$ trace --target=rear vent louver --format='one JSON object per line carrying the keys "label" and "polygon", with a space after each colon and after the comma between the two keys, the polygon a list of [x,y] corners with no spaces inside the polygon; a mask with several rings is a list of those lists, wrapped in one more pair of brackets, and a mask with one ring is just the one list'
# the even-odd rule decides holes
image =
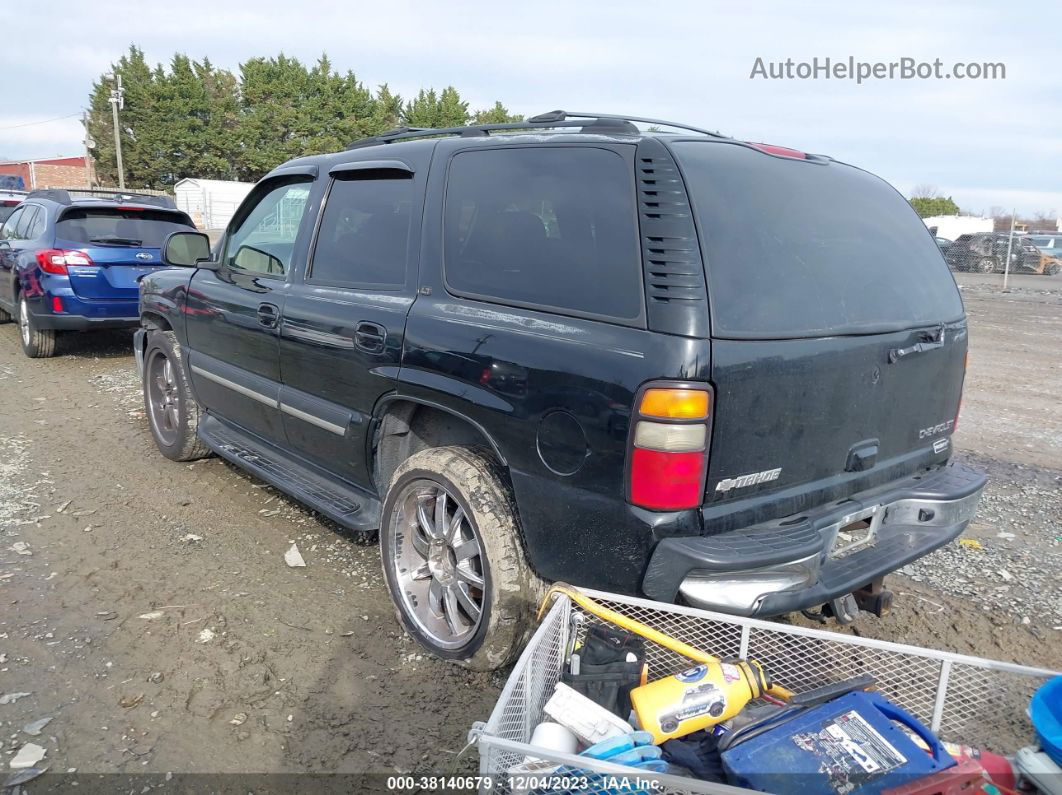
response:
{"label": "rear vent louver", "polygon": [[639,144],[636,160],[636,172],[644,270],[649,326],[653,330],[692,336],[707,336],[707,302],[703,264],[691,207],[680,173],[670,154],[659,141],[648,139]]}

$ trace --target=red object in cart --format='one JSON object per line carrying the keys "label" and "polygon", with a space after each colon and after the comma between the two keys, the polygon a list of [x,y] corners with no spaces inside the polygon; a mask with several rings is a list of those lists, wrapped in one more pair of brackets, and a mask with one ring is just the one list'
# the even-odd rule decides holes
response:
{"label": "red object in cart", "polygon": [[982,795],[984,785],[991,786],[984,769],[978,761],[968,757],[963,757],[956,760],[956,765],[938,773],[915,780],[902,786],[883,791],[881,795]]}

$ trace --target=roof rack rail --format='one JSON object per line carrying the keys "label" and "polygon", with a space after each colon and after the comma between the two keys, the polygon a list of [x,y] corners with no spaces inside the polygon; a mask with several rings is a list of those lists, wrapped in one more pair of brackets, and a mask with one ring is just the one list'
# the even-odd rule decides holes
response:
{"label": "roof rack rail", "polygon": [[109,199],[119,202],[128,202],[158,207],[166,209],[177,209],[174,199],[168,196],[117,189],[101,188],[80,188],[54,189],[43,189],[31,191],[28,198],[34,197],[51,200],[64,205],[69,205],[73,203],[74,198],[72,194],[82,197]]}
{"label": "roof rack rail", "polygon": [[671,127],[714,137],[725,138],[722,134],[684,124],[651,118],[612,114],[582,113],[555,110],[518,122],[478,124],[443,128],[402,127],[352,142],[348,150],[411,139],[441,136],[472,137],[488,136],[491,132],[517,130],[565,128],[582,128],[588,132],[634,134],[639,131],[634,122]]}

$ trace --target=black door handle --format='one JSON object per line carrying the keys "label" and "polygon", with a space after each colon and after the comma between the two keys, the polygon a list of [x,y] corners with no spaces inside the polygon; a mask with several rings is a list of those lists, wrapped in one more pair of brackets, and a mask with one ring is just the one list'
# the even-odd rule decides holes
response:
{"label": "black door handle", "polygon": [[371,353],[379,353],[384,351],[386,343],[387,332],[383,326],[377,323],[362,321],[355,326],[354,340],[355,346],[360,350]]}
{"label": "black door handle", "polygon": [[257,317],[259,324],[267,328],[276,328],[279,318],[279,307],[270,303],[262,303],[258,306],[257,313]]}

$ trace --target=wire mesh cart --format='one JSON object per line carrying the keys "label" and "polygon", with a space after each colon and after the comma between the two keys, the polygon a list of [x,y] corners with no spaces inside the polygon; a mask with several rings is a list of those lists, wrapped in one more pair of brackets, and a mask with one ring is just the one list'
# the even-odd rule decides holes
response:
{"label": "wire mesh cart", "polygon": [[[605,607],[718,657],[751,657],[760,661],[778,682],[797,692],[866,674],[875,676],[879,692],[929,726],[941,739],[1010,755],[1033,740],[1033,732],[1025,711],[1032,693],[1056,672],[1031,667],[754,619],[748,619],[585,589],[584,594]],[[645,789],[654,793],[734,793],[750,791],[695,779],[636,771],[626,767],[530,746],[529,741],[535,726],[544,719],[543,709],[561,675],[567,651],[597,619],[562,595],[557,597],[512,671],[488,721],[473,728],[478,746],[484,789],[494,792],[529,792],[509,779],[508,772],[530,757],[604,776],[635,776],[653,783]],[[688,669],[690,660],[647,640],[645,649],[650,681]],[[587,795],[617,791],[614,783],[576,790]]]}

